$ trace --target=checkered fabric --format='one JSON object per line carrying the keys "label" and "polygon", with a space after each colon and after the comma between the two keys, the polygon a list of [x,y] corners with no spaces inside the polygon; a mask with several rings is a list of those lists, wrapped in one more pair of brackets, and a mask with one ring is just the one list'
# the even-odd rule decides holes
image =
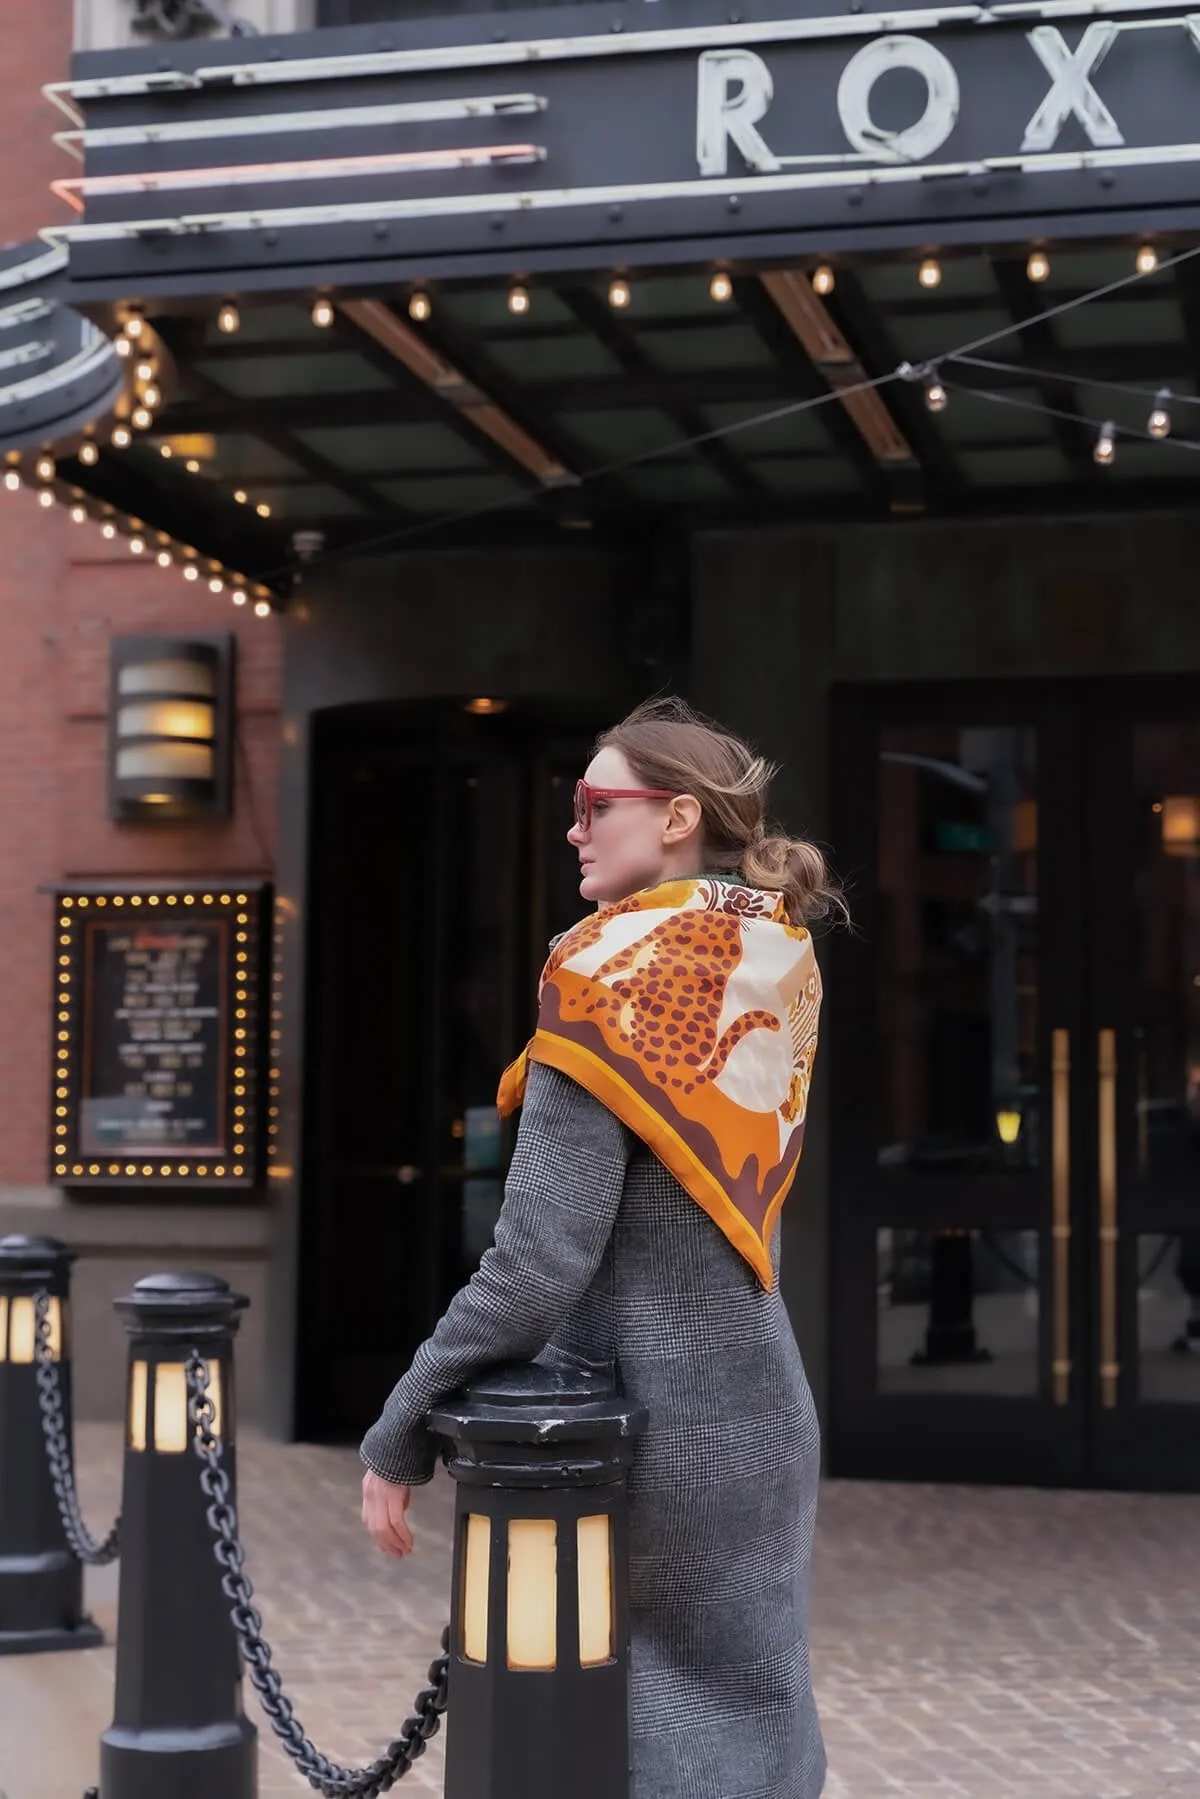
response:
{"label": "checkered fabric", "polygon": [[807,1642],[808,1576],[817,1498],[820,1443],[815,1409],[785,1308],[669,1173],[598,1101],[550,1067],[533,1065],[495,1243],[397,1386],[362,1446],[363,1461],[386,1479],[412,1485],[432,1478],[438,1448],[422,1422],[430,1406],[495,1363],[527,1359],[610,1372],[650,1413],[630,1481],[633,1799],[817,1799],[824,1786],[824,1752],[811,1689]]}

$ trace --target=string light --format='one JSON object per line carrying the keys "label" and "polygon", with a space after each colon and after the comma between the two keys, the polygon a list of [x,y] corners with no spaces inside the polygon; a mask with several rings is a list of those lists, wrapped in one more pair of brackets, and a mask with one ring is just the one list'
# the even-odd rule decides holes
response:
{"label": "string light", "polygon": [[631,291],[629,283],[625,280],[620,278],[611,282],[608,292],[608,300],[611,307],[617,310],[627,309],[631,302]]}
{"label": "string light", "polygon": [[130,552],[135,555],[141,555],[145,549],[145,542],[140,536],[135,536],[130,539],[129,546]]}
{"label": "string light", "polygon": [[335,316],[335,310],[331,301],[324,297],[319,297],[314,303],[312,309],[312,321],[315,327],[324,329],[332,326]]}
{"label": "string light", "polygon": [[1143,244],[1137,251],[1135,262],[1136,271],[1140,275],[1147,276],[1156,272],[1159,264],[1158,252],[1153,245]]}
{"label": "string light", "polygon": [[139,430],[146,430],[153,422],[153,414],[144,406],[136,407],[131,416],[131,421],[134,427]]}
{"label": "string light", "polygon": [[20,475],[14,470],[10,470],[6,472],[4,479],[6,488],[10,491],[15,491],[19,490],[22,484]]}
{"label": "string light", "polygon": [[732,280],[728,273],[723,271],[715,272],[710,280],[709,289],[710,297],[716,304],[724,303],[732,299],[733,289]]}
{"label": "string light", "polygon": [[523,316],[531,310],[531,298],[528,289],[520,285],[514,285],[509,292],[507,302],[509,313],[518,316]]}
{"label": "string light", "polygon": [[132,433],[126,425],[118,425],[111,434],[111,444],[118,449],[128,447],[132,440]]}
{"label": "string light", "polygon": [[410,297],[408,308],[410,318],[417,322],[422,323],[428,321],[432,312],[432,305],[428,294],[419,290]]}
{"label": "string light", "polygon": [[256,507],[256,511],[259,516],[265,519],[270,517],[271,509],[269,505],[265,502],[259,502]]}
{"label": "string light", "polygon": [[231,301],[226,301],[220,306],[217,317],[218,328],[223,334],[230,335],[234,334],[239,330],[241,321],[238,307]]}
{"label": "string light", "polygon": [[43,489],[39,494],[39,504],[44,508],[49,508],[55,504],[55,497],[52,491],[48,489]]}
{"label": "string light", "polygon": [[99,449],[93,442],[85,441],[81,446],[78,453],[79,460],[86,466],[94,466],[99,460]]}
{"label": "string light", "polygon": [[232,601],[235,606],[244,606],[247,601],[247,594],[243,588],[236,588],[232,594]]}
{"label": "string light", "polygon": [[942,282],[942,269],[939,261],[934,258],[926,258],[920,265],[918,272],[918,279],[921,286],[931,290],[937,288]]}
{"label": "string light", "polygon": [[261,599],[256,602],[254,610],[257,617],[264,618],[270,615],[271,607],[266,599]]}
{"label": "string light", "polygon": [[1171,418],[1169,409],[1171,398],[1170,390],[1163,388],[1156,394],[1154,404],[1147,423],[1147,431],[1149,436],[1157,440],[1163,440],[1171,434]]}
{"label": "string light", "polygon": [[81,505],[76,505],[71,508],[70,515],[72,522],[79,524],[85,522],[88,516],[86,508]]}
{"label": "string light", "polygon": [[43,481],[49,481],[54,478],[56,471],[56,466],[53,460],[47,456],[38,460],[36,467],[38,478]]}
{"label": "string light", "polygon": [[941,381],[934,375],[928,381],[925,388],[925,401],[929,412],[939,413],[945,410],[948,403],[948,396],[947,391]]}
{"label": "string light", "polygon": [[1043,283],[1048,279],[1050,272],[1050,264],[1048,256],[1042,250],[1036,250],[1029,255],[1026,267],[1027,277],[1032,283]]}
{"label": "string light", "polygon": [[136,313],[128,315],[124,324],[124,331],[128,338],[137,340],[142,336],[145,328],[145,321],[141,315]]}
{"label": "string light", "polygon": [[161,401],[161,392],[155,384],[151,383],[144,387],[141,397],[143,406],[150,409],[158,407]]}
{"label": "string light", "polygon": [[819,296],[824,297],[833,293],[836,285],[836,279],[834,269],[826,264],[821,264],[813,273],[811,280],[812,287]]}
{"label": "string light", "polygon": [[160,550],[157,555],[156,559],[159,566],[163,568],[169,568],[172,564],[173,558],[167,550]]}
{"label": "string light", "polygon": [[1115,423],[1108,421],[1101,426],[1093,452],[1094,461],[1101,467],[1111,466],[1115,459]]}
{"label": "string light", "polygon": [[114,347],[118,356],[122,358],[127,358],[131,355],[133,347],[129,338],[121,334],[115,341]]}
{"label": "string light", "polygon": [[149,382],[153,380],[155,372],[154,364],[148,361],[142,361],[136,366],[135,375],[140,382]]}

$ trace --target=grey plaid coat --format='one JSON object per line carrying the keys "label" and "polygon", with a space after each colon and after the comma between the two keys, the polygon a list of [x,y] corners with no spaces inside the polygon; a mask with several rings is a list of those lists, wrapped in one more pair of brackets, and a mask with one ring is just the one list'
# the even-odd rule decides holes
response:
{"label": "grey plaid coat", "polygon": [[525,1359],[610,1371],[650,1413],[631,1478],[632,1799],[816,1799],[824,1787],[824,1752],[811,1690],[807,1642],[808,1574],[817,1499],[819,1444],[814,1406],[786,1311],[673,1177],[599,1102],[562,1074],[533,1063],[495,1243],[401,1380],[362,1446],[363,1461],[387,1480],[414,1485],[432,1478],[437,1448],[422,1421],[429,1407],[492,1363]]}

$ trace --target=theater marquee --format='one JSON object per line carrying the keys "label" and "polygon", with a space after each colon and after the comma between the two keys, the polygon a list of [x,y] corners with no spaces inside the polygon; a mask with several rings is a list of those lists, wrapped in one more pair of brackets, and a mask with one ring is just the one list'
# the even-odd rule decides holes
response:
{"label": "theater marquee", "polygon": [[1188,229],[1200,222],[1200,17],[1164,0],[1128,0],[1097,15],[1095,0],[1022,0],[837,13],[767,2],[746,19],[711,0],[631,0],[498,16],[497,35],[478,42],[478,14],[258,40],[174,44],[165,68],[162,47],[85,56],[55,96],[73,123],[62,139],[81,158],[81,172],[54,184],[80,216],[44,234],[70,247],[71,287],[81,302],[160,293],[508,270],[518,258],[530,267],[752,251],[760,255],[861,244]]}

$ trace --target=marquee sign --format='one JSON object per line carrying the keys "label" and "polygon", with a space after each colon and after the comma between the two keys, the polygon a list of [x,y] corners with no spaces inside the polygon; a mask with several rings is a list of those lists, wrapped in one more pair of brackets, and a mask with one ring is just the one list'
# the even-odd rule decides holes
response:
{"label": "marquee sign", "polygon": [[561,36],[543,36],[548,14],[502,15],[505,30],[479,42],[480,14],[258,41],[174,47],[170,66],[140,50],[80,57],[76,79],[51,91],[74,124],[61,140],[82,159],[82,172],[55,185],[81,216],[43,235],[70,248],[73,287],[109,294],[135,270],[159,289],[219,287],[235,271],[250,284],[282,267],[310,271],[340,262],[427,274],[480,258],[512,268],[514,254],[621,245],[633,260],[753,236],[821,247],[832,235],[899,227],[948,242],[968,223],[1081,232],[1107,228],[1096,215],[1129,209],[1128,229],[1143,227],[1148,207],[1186,229],[1200,217],[1200,17],[1164,0],[1126,0],[1097,17],[1096,0],[1010,0],[829,15],[778,0],[743,20],[709,0],[628,0],[623,4],[555,9]]}

